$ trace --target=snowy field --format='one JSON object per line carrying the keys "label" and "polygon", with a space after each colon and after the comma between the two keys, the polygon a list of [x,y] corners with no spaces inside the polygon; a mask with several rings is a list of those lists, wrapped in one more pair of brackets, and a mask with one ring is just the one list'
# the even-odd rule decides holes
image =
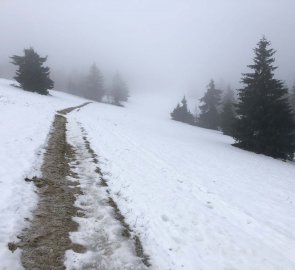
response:
{"label": "snowy field", "polygon": [[24,178],[38,174],[40,166],[42,151],[46,145],[47,136],[56,110],[75,105],[81,104],[84,100],[55,91],[50,91],[53,96],[47,97],[34,93],[29,93],[11,86],[12,81],[0,79],[0,176],[0,188],[1,192],[0,201],[0,269],[12,270],[20,269],[19,258],[19,250],[13,253],[8,250],[7,243],[12,242],[17,240],[16,236],[25,225],[25,217],[30,217],[30,210],[36,205],[37,197],[34,191],[33,184],[25,182]]}
{"label": "snowy field", "polygon": [[169,113],[175,104],[167,104],[167,99],[152,99],[147,96],[139,96],[133,98],[125,109],[102,104],[91,104],[78,112],[71,113],[70,118],[80,121],[88,133],[90,143],[100,158],[100,162],[113,195],[129,224],[140,234],[147,253],[151,255],[151,262],[155,269],[218,270],[259,270],[266,269],[295,270],[295,164],[285,163],[271,158],[241,150],[231,146],[232,139],[217,132],[190,126],[169,120]]}
{"label": "snowy field", "polygon": [[[170,102],[165,99],[136,95],[124,108],[94,103],[68,115],[70,134],[73,138],[77,121],[84,127],[92,147],[97,154],[111,193],[132,229],[139,234],[146,252],[151,257],[152,269],[159,270],[287,270],[295,270],[295,165],[231,147],[232,139],[217,132],[190,126],[169,120],[169,113],[175,105],[175,100]],[[24,181],[24,177],[38,174],[40,164],[40,156],[46,144],[47,136],[56,110],[84,103],[83,99],[53,91],[52,96],[48,97],[26,92],[9,86],[10,81],[0,80],[0,163],[0,269],[20,269],[19,252],[11,253],[7,248],[7,243],[16,240],[16,236],[25,225],[24,217],[30,217],[30,211],[36,204],[37,199],[32,184]]]}

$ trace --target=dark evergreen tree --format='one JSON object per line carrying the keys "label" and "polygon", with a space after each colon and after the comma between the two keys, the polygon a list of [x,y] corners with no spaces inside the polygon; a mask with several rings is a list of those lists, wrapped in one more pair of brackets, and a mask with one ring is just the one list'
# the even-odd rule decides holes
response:
{"label": "dark evergreen tree", "polygon": [[289,159],[293,159],[295,147],[295,126],[287,97],[287,90],[284,86],[282,81],[274,78],[274,71],[277,67],[274,66],[274,57],[275,51],[270,47],[270,42],[263,37],[259,42],[254,50],[255,55],[253,64],[248,66],[253,72],[243,74],[242,81],[245,87],[239,90],[238,101],[236,108],[238,118],[235,124],[234,137],[236,141],[235,145],[244,149],[271,156],[275,158],[280,158],[284,160]]}
{"label": "dark evergreen tree", "polygon": [[118,72],[114,75],[113,80],[111,92],[111,95],[113,99],[113,103],[117,105],[121,105],[121,102],[124,101],[128,101],[129,93],[128,87],[126,83],[122,78],[120,74]]}
{"label": "dark evergreen tree", "polygon": [[181,111],[182,111],[180,103],[177,104],[177,105],[170,114],[170,115],[172,119],[177,121],[181,121],[182,117],[181,116]]}
{"label": "dark evergreen tree", "polygon": [[186,97],[184,96],[181,102],[181,104],[177,104],[177,107],[172,111],[170,115],[171,115],[172,119],[178,121],[186,123],[193,125],[195,121],[193,114],[188,110]]}
{"label": "dark evergreen tree", "polygon": [[220,122],[218,110],[218,106],[220,105],[221,97],[221,91],[217,89],[216,88],[213,80],[211,80],[207,88],[207,90],[204,96],[200,100],[203,104],[199,106],[200,110],[200,113],[198,121],[198,125],[205,128],[217,130],[220,124]]}
{"label": "dark evergreen tree", "polygon": [[41,57],[35,52],[33,48],[24,50],[24,56],[19,56],[15,55],[11,57],[12,61],[12,64],[17,65],[18,69],[14,78],[20,85],[22,89],[33,92],[36,92],[40,94],[47,95],[48,93],[48,89],[52,89],[54,85],[53,81],[49,78],[50,72],[49,67],[44,67],[43,65],[46,61],[48,57]]}
{"label": "dark evergreen tree", "polygon": [[100,102],[105,94],[103,77],[100,71],[97,67],[96,64],[93,64],[90,69],[89,75],[87,76],[86,81],[86,88],[85,97],[89,99],[95,100]]}

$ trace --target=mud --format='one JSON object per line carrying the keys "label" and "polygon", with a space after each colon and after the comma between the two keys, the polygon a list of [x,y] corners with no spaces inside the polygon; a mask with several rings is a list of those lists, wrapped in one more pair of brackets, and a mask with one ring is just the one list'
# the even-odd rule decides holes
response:
{"label": "mud", "polygon": [[72,217],[77,215],[79,209],[74,207],[75,195],[81,193],[76,183],[68,180],[67,176],[76,177],[70,170],[69,162],[74,159],[74,152],[72,148],[66,141],[66,125],[67,121],[64,115],[89,103],[85,103],[80,106],[66,109],[58,112],[54,120],[48,144],[41,169],[42,174],[42,178],[24,179],[27,181],[33,181],[36,186],[39,199],[37,208],[34,212],[34,217],[29,228],[19,237],[21,241],[16,245],[22,249],[21,261],[25,269],[45,269],[65,269],[64,264],[65,250],[72,249],[76,252],[86,252],[85,247],[75,244],[74,246],[69,238],[69,232],[78,230],[78,224],[73,221]]}
{"label": "mud", "polygon": [[[86,248],[78,244],[73,244],[69,237],[70,232],[74,232],[78,230],[78,224],[73,221],[73,217],[84,217],[84,210],[74,206],[77,196],[83,194],[82,190],[79,187],[78,175],[71,170],[70,164],[78,166],[80,161],[76,159],[77,156],[73,147],[67,143],[66,136],[67,114],[76,109],[78,110],[90,102],[74,107],[68,108],[57,112],[52,127],[47,148],[45,153],[41,170],[42,174],[41,178],[34,177],[31,179],[26,178],[25,181],[34,183],[39,197],[39,201],[29,227],[19,236],[20,242],[16,244],[9,242],[8,247],[12,252],[18,248],[22,249],[21,263],[25,269],[34,270],[40,269],[45,270],[60,270],[65,269],[64,263],[65,259],[65,251],[71,249],[75,252],[82,253],[86,252]],[[148,255],[144,252],[142,244],[139,237],[134,233],[126,222],[115,201],[110,196],[108,200],[108,205],[112,207],[114,218],[118,220],[122,226],[122,236],[131,239],[134,244],[134,249],[136,254],[148,268],[150,265],[150,260]],[[108,183],[104,178],[101,170],[98,165],[99,163],[99,158],[91,147],[87,137],[86,131],[81,127],[85,146],[97,167],[95,171],[100,179],[102,187],[108,187]]]}

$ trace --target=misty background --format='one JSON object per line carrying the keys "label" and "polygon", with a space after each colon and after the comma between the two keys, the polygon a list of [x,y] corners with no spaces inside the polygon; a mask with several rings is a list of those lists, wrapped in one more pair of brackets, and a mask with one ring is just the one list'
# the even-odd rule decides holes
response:
{"label": "misty background", "polygon": [[294,32],[295,20],[294,12],[295,8],[294,0],[183,0],[34,0],[0,0],[0,77],[12,78],[14,74],[14,66],[10,64],[9,56],[23,54],[23,49],[31,46],[42,56],[48,55],[48,65],[57,89],[65,89],[70,75],[87,73],[95,61],[107,80],[119,69],[129,84],[131,91],[177,91],[181,93],[192,91],[201,96],[211,78],[215,80],[218,87],[224,88],[229,84],[234,88],[239,87],[241,73],[248,71],[246,65],[251,64],[253,57],[253,49],[264,34],[272,43],[272,47],[276,50],[277,78],[285,81],[290,88],[295,82],[295,36]]}

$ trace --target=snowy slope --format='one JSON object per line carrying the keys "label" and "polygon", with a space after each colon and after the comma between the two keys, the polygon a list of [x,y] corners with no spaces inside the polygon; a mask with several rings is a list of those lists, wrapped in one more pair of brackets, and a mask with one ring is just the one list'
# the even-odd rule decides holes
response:
{"label": "snowy slope", "polygon": [[147,253],[151,255],[153,269],[217,270],[221,269],[228,270],[295,269],[295,165],[231,147],[232,139],[217,132],[194,127],[169,120],[169,112],[176,103],[167,104],[167,99],[153,99],[147,96],[138,96],[133,98],[126,108],[94,103],[70,115],[70,129],[78,120],[86,130],[92,147],[100,157],[101,166],[104,172],[113,196],[130,225],[140,234]]}
{"label": "snowy slope", "polygon": [[[145,250],[151,257],[152,269],[221,270],[256,270],[266,269],[291,270],[295,269],[295,217],[294,213],[295,195],[295,164],[286,163],[267,157],[240,150],[231,146],[232,139],[217,132],[198,128],[169,120],[169,113],[179,99],[167,100],[167,96],[162,99],[157,96],[137,95],[123,108],[102,104],[94,103],[68,115],[69,121],[69,135],[74,136],[77,123],[84,127],[92,147],[99,156],[100,164],[108,181],[110,192],[130,225],[140,236]],[[19,250],[12,254],[7,248],[7,243],[16,240],[16,236],[25,225],[24,217],[30,217],[30,210],[35,207],[37,199],[32,184],[24,181],[24,177],[38,174],[42,152],[56,110],[84,103],[83,99],[53,91],[51,97],[46,97],[20,90],[10,86],[11,81],[0,80],[0,191],[0,269],[21,269],[19,261]]]}
{"label": "snowy slope", "polygon": [[42,96],[35,93],[29,93],[11,86],[12,81],[0,79],[0,165],[0,188],[1,192],[0,201],[0,269],[20,269],[19,258],[19,250],[13,253],[8,250],[7,243],[16,240],[16,236],[25,225],[24,217],[30,217],[30,210],[36,205],[37,197],[34,191],[33,184],[25,182],[24,178],[28,176],[32,176],[37,174],[40,166],[40,155],[44,146],[56,110],[83,103],[85,100],[68,95],[59,92],[51,91],[52,97]]}

